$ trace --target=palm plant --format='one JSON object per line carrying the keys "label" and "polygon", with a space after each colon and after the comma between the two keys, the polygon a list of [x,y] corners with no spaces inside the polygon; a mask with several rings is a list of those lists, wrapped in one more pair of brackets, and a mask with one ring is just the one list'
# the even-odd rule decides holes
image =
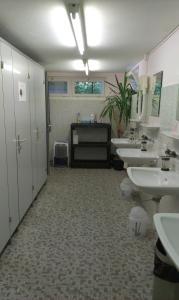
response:
{"label": "palm plant", "polygon": [[127,127],[131,115],[131,111],[132,95],[136,93],[132,88],[132,86],[127,81],[127,75],[125,72],[123,83],[118,81],[117,75],[115,75],[116,84],[111,83],[107,81],[105,81],[109,86],[110,92],[111,90],[112,95],[107,96],[105,100],[105,105],[101,113],[101,117],[109,116],[110,122],[114,119],[118,133],[121,132],[121,129],[123,125]]}

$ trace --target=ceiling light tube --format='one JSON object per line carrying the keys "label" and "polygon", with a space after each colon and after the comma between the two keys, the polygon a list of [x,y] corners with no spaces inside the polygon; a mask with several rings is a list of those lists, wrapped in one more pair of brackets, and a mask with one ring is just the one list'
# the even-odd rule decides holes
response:
{"label": "ceiling light tube", "polygon": [[73,5],[72,6],[72,12],[70,9],[70,18],[73,29],[74,34],[78,49],[81,55],[85,54],[84,53],[84,41],[82,28],[80,16],[79,11],[76,10],[79,10],[79,6],[78,8],[75,4]]}
{"label": "ceiling light tube", "polygon": [[89,74],[89,69],[88,60],[84,59],[83,61],[84,65],[84,68],[86,76],[90,75]]}

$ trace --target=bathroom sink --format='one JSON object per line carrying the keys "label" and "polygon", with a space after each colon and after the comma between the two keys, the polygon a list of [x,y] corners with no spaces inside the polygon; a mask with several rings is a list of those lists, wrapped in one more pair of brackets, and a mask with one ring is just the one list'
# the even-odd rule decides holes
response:
{"label": "bathroom sink", "polygon": [[148,151],[142,151],[139,149],[134,149],[124,148],[122,149],[117,149],[116,152],[119,157],[125,162],[129,164],[141,165],[146,164],[150,164],[156,162],[157,162],[158,158],[159,158],[157,153],[156,152]]}
{"label": "bathroom sink", "polygon": [[128,138],[113,138],[112,137],[111,142],[115,147],[120,148],[140,148],[140,141],[136,140],[134,142],[130,142],[132,141]]}
{"label": "bathroom sink", "polygon": [[154,223],[159,237],[166,251],[176,266],[179,271],[179,241],[178,237],[179,225],[179,213],[159,213],[154,215]]}
{"label": "bathroom sink", "polygon": [[127,170],[128,175],[132,182],[141,190],[149,194],[161,196],[168,195],[179,195],[179,174],[173,171],[163,171],[159,168],[154,168],[134,167],[128,167]]}

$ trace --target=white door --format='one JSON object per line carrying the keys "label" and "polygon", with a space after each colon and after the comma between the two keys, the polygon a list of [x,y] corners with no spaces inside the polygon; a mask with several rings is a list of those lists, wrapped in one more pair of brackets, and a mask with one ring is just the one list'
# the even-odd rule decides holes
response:
{"label": "white door", "polygon": [[38,177],[38,155],[37,150],[38,134],[38,130],[36,122],[36,107],[35,96],[34,77],[34,65],[33,63],[29,61],[29,66],[28,64],[29,70],[29,96],[30,106],[31,126],[31,139],[32,159],[32,169],[33,179],[32,177],[33,183],[33,198],[34,200],[39,190]]}
{"label": "white door", "polygon": [[16,142],[17,150],[18,172],[18,178],[19,200],[19,207],[20,219],[23,217],[26,211],[29,207],[32,201],[32,173],[31,150],[31,146],[30,123],[30,106],[29,101],[28,78],[28,63],[27,59],[17,52],[12,49],[13,65],[14,91],[15,108],[16,130]]}
{"label": "white door", "polygon": [[6,150],[5,131],[4,108],[2,86],[2,77],[1,68],[0,71],[0,250],[1,252],[10,237],[9,218],[8,196],[7,172],[7,163]]}
{"label": "white door", "polygon": [[47,177],[46,166],[47,162],[46,161],[46,121],[45,98],[45,86],[43,80],[44,71],[41,67],[36,64],[29,62],[29,93],[31,116],[31,127],[32,149],[32,157],[33,179],[33,197],[34,199],[41,188],[45,181]]}
{"label": "white door", "polygon": [[47,157],[46,130],[46,113],[45,92],[45,80],[44,76],[45,76],[43,68],[37,65],[35,65],[34,74],[35,95],[36,111],[36,115],[37,137],[37,146],[38,168],[38,180],[39,188],[37,189],[40,189],[45,182],[47,178]]}
{"label": "white door", "polygon": [[0,45],[1,47],[2,66],[3,90],[4,101],[5,115],[6,141],[7,153],[8,180],[9,196],[10,223],[10,230],[12,234],[16,228],[19,222],[19,216],[18,197],[17,174],[17,163],[16,150],[16,146],[15,139],[16,141],[15,120],[14,109],[15,109],[14,105],[13,86],[12,63],[12,53],[11,48],[2,41]]}

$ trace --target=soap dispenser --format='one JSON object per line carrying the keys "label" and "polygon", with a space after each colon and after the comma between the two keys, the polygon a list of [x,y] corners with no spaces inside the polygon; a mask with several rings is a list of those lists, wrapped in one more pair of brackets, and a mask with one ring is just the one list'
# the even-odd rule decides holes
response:
{"label": "soap dispenser", "polygon": [[141,140],[141,151],[147,151],[147,145],[148,137],[146,135],[142,135]]}
{"label": "soap dispenser", "polygon": [[169,166],[170,168],[170,157],[168,156],[161,156],[161,160],[162,164],[161,169],[163,171],[169,171],[170,170]]}
{"label": "soap dispenser", "polygon": [[147,141],[146,140],[142,140],[141,143],[141,151],[147,151]]}
{"label": "soap dispenser", "polygon": [[135,129],[134,128],[130,128],[129,140],[132,142],[134,142],[135,138]]}

